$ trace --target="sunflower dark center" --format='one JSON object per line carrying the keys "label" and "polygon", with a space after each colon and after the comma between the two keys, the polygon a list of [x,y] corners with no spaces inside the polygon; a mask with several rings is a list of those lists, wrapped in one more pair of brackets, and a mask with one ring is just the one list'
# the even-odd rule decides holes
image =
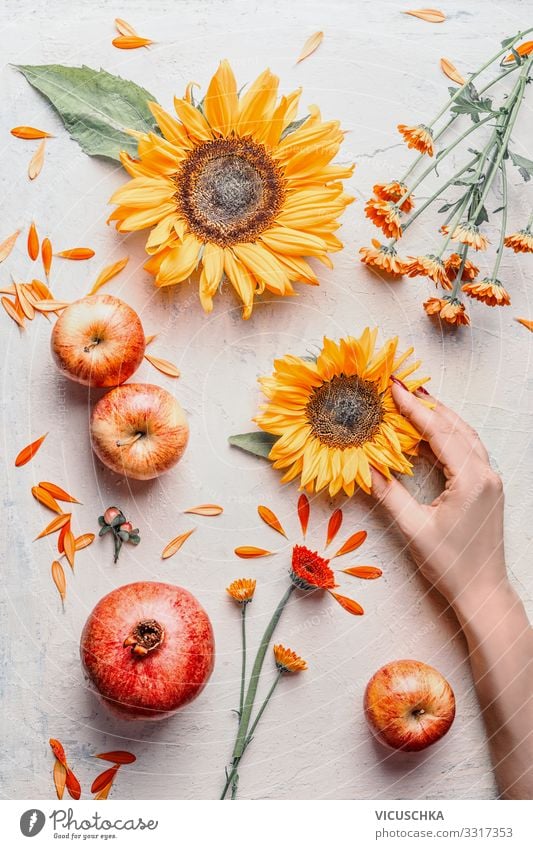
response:
{"label": "sunflower dark center", "polygon": [[177,189],[175,197],[178,209],[187,222],[188,229],[204,242],[212,242],[224,247],[243,241],[252,241],[271,225],[283,202],[285,195],[285,183],[281,169],[270,156],[264,146],[247,139],[233,137],[210,141],[196,147],[185,160],[175,178]]}
{"label": "sunflower dark center", "polygon": [[373,382],[363,380],[357,376],[340,375],[323,384],[314,391],[307,405],[307,416],[315,436],[323,443],[331,447],[346,448],[352,446],[358,446],[372,439],[378,430],[384,414],[381,398]]}

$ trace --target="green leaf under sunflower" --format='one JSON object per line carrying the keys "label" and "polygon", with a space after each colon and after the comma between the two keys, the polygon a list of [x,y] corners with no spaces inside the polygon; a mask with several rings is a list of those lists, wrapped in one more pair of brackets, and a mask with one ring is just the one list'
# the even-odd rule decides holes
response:
{"label": "green leaf under sunflower", "polygon": [[73,67],[58,65],[43,65],[39,66],[17,65],[16,69],[22,73],[30,84],[46,97],[58,113],[70,135],[78,142],[86,154],[118,160],[121,149],[135,156],[137,152],[137,141],[125,131],[131,129],[143,132],[160,133],[146,102],[156,100],[147,90],[132,82],[102,70],[98,71],[85,66]]}
{"label": "green leaf under sunflower", "polygon": [[278,437],[269,433],[261,431],[254,431],[230,436],[228,440],[230,444],[242,450],[267,459],[272,448]]}

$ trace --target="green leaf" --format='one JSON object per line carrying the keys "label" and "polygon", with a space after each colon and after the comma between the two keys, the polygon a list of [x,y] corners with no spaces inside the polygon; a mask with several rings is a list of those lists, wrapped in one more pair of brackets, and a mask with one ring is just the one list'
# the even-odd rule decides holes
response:
{"label": "green leaf", "polygon": [[515,34],[514,36],[506,38],[500,42],[503,49],[509,46],[517,37]]}
{"label": "green leaf", "polygon": [[47,65],[37,66],[21,65],[15,67],[23,74],[29,83],[46,97],[58,113],[69,133],[87,154],[118,160],[120,151],[124,150],[133,155],[137,155],[137,141],[124,131],[130,129],[144,132],[159,132],[146,102],[156,100],[148,91],[132,82],[102,70],[98,71],[87,67],[70,67],[59,65]]}
{"label": "green leaf", "polygon": [[[481,97],[472,83],[468,84],[454,102],[451,107],[450,111],[456,114],[468,114],[475,123],[479,123],[479,117],[480,113],[493,113],[492,100],[487,97]],[[448,89],[453,95],[458,89]]]}
{"label": "green leaf", "polygon": [[529,181],[533,175],[533,161],[514,153],[509,149],[509,155],[513,164],[517,167],[524,181]]}
{"label": "green leaf", "polygon": [[254,431],[230,436],[228,441],[232,445],[239,448],[244,451],[267,459],[274,443],[279,439],[274,435],[261,431]]}
{"label": "green leaf", "polygon": [[285,137],[294,132],[302,126],[308,119],[311,116],[308,114],[302,118],[289,123],[283,131],[280,136],[280,140],[283,140]]}

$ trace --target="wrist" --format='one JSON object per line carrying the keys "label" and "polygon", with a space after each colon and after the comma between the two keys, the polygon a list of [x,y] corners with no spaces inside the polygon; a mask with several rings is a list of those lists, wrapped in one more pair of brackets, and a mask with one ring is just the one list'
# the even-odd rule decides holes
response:
{"label": "wrist", "polygon": [[467,587],[454,600],[451,605],[465,633],[472,631],[477,631],[478,627],[486,628],[487,622],[495,621],[502,618],[512,611],[515,606],[522,603],[505,575],[498,581],[492,581],[488,580],[482,584],[476,581],[476,587]]}

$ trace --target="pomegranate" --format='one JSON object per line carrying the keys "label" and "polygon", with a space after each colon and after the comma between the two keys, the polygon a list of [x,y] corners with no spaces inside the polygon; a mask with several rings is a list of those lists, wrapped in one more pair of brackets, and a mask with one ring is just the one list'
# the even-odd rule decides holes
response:
{"label": "pomegranate", "polygon": [[185,589],[170,584],[155,582],[136,582],[115,589],[99,601],[90,615],[83,629],[80,646],[82,664],[96,690],[113,712],[123,718],[155,720],[165,718],[198,696],[210,677],[214,663],[214,639],[210,619],[195,597]]}

